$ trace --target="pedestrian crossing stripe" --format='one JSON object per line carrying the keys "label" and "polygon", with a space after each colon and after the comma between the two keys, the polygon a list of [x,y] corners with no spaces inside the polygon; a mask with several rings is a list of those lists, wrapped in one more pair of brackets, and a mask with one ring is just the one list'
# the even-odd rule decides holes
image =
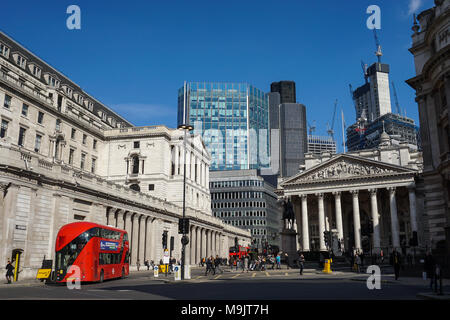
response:
{"label": "pedestrian crossing stripe", "polygon": [[268,272],[265,272],[266,276],[270,276]]}
{"label": "pedestrian crossing stripe", "polygon": [[288,273],[285,273],[285,276],[288,276]]}
{"label": "pedestrian crossing stripe", "polygon": [[240,273],[239,273],[235,275],[231,278],[235,278],[241,275],[240,274]]}
{"label": "pedestrian crossing stripe", "polygon": [[199,279],[203,277],[204,276],[199,276],[195,279]]}
{"label": "pedestrian crossing stripe", "polygon": [[254,273],[253,272],[252,277],[255,277],[256,275],[256,273]]}
{"label": "pedestrian crossing stripe", "polygon": [[219,275],[214,278],[215,279],[217,279],[221,277],[221,275]]}

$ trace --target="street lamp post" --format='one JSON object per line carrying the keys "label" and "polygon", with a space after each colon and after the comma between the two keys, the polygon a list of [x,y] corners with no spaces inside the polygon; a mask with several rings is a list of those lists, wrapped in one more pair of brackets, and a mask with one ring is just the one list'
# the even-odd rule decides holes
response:
{"label": "street lamp post", "polygon": [[183,236],[181,240],[182,244],[181,267],[181,280],[184,280],[185,276],[185,248],[189,241],[188,237],[186,236],[185,223],[186,225],[185,216],[185,208],[186,208],[185,204],[186,182],[186,132],[189,131],[193,130],[193,126],[187,124],[183,124],[178,126],[178,129],[183,129],[184,131],[184,136],[183,143],[184,151],[183,149],[184,155],[184,162],[183,185],[183,199],[182,224]]}

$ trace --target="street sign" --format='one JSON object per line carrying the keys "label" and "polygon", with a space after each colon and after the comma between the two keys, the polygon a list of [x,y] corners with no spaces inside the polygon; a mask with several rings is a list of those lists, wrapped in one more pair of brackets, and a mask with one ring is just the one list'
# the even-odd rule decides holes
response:
{"label": "street sign", "polygon": [[174,280],[181,280],[181,270],[180,266],[176,265],[174,267]]}
{"label": "street sign", "polygon": [[158,274],[159,270],[158,266],[155,265],[154,268],[154,277],[158,277]]}
{"label": "street sign", "polygon": [[169,251],[170,250],[166,249],[164,250],[163,263],[164,264],[169,264],[170,261],[168,260],[170,259],[169,255]]}

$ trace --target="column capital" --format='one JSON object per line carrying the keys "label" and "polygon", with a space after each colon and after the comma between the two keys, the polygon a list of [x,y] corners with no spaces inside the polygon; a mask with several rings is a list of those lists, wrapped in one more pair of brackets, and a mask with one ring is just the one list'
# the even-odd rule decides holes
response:
{"label": "column capital", "polygon": [[341,191],[333,191],[332,194],[336,197],[342,196],[341,195]]}
{"label": "column capital", "polygon": [[306,194],[300,194],[299,196],[302,200],[306,200],[308,195]]}
{"label": "column capital", "polygon": [[315,197],[316,196],[320,198],[323,198],[324,197],[324,193],[315,193]]}
{"label": "column capital", "polygon": [[395,194],[396,188],[397,187],[388,187],[387,189],[390,193],[391,194]]}
{"label": "column capital", "polygon": [[359,190],[350,190],[350,193],[354,196],[358,196],[359,192]]}
{"label": "column capital", "polygon": [[379,189],[373,188],[369,189],[368,190],[371,196],[373,196],[377,194],[377,190]]}

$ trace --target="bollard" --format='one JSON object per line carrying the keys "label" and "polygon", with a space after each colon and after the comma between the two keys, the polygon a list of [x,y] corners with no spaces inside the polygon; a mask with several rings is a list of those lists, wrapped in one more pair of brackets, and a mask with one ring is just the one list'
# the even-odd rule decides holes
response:
{"label": "bollard", "polygon": [[324,265],[323,273],[332,273],[330,265],[331,264],[331,260],[327,259],[326,258]]}

